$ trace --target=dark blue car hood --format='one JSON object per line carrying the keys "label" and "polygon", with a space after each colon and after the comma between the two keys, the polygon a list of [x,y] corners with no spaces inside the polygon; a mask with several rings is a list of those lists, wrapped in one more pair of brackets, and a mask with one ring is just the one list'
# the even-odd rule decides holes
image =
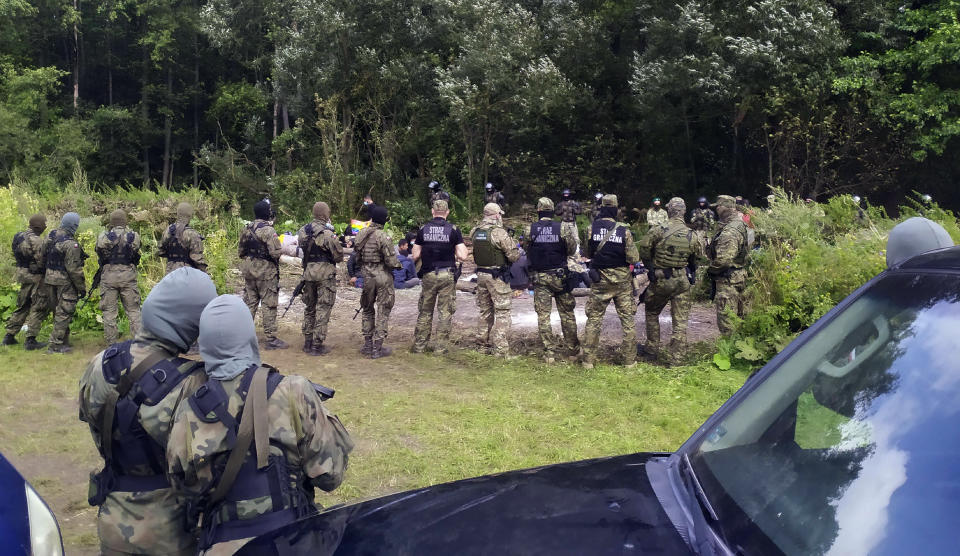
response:
{"label": "dark blue car hood", "polygon": [[652,491],[645,468],[646,461],[666,454],[645,453],[560,464],[469,479],[397,494],[323,512],[263,536],[248,544],[239,554],[662,554],[683,554],[689,552]]}

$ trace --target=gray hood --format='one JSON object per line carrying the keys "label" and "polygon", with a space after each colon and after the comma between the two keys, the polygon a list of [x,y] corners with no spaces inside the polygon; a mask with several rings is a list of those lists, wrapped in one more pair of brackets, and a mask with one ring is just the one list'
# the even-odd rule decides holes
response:
{"label": "gray hood", "polygon": [[74,212],[67,212],[61,220],[60,228],[70,234],[75,234],[78,228],[80,222],[80,218],[78,214]]}
{"label": "gray hood", "polygon": [[205,306],[216,297],[216,289],[210,277],[202,271],[189,267],[184,267],[175,270],[166,275],[151,291],[144,302],[141,311],[142,329],[147,335],[170,343],[178,347],[181,352],[186,352],[198,337],[201,314]]}
{"label": "gray hood", "polygon": [[261,363],[255,327],[250,311],[241,298],[235,295],[221,295],[209,303],[200,317],[199,349],[205,365],[205,370],[210,379],[229,380],[237,376],[252,365],[257,365]]}

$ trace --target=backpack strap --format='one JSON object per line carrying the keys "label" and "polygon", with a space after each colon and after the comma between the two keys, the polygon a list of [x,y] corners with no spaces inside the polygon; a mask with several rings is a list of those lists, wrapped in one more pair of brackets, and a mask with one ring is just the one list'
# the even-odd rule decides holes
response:
{"label": "backpack strap", "polygon": [[104,407],[101,432],[102,436],[103,455],[109,469],[112,459],[112,434],[117,402],[128,394],[130,389],[136,384],[146,371],[167,356],[160,350],[152,352],[128,372],[121,375],[115,388],[108,395]]}

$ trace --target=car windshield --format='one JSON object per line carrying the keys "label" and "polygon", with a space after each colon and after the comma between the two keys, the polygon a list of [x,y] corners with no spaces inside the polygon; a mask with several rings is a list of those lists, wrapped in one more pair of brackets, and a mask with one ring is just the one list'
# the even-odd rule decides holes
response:
{"label": "car windshield", "polygon": [[955,528],[960,514],[960,399],[960,281],[955,274],[890,274],[879,281],[811,337],[721,420],[691,454],[692,465],[719,518],[719,526],[730,545],[748,554],[935,554],[956,552]]}

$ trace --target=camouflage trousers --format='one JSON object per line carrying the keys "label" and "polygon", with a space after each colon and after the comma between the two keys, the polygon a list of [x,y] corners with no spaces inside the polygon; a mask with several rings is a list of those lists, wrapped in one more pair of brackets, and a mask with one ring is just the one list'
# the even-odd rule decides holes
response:
{"label": "camouflage trousers", "polygon": [[491,345],[496,355],[506,356],[509,352],[508,334],[511,326],[511,289],[509,284],[487,273],[478,273],[476,296],[476,303],[478,310],[478,317],[477,340],[480,344]]}
{"label": "camouflage trousers", "polygon": [[134,337],[139,329],[141,320],[140,307],[141,299],[136,280],[122,285],[100,285],[101,297],[99,305],[103,316],[104,338],[109,345],[117,342],[118,336],[117,322],[118,318],[119,303],[122,302],[130,327],[130,335]]}
{"label": "camouflage trousers", "polygon": [[28,328],[25,336],[35,338],[49,310],[50,288],[41,281],[36,283],[21,283],[21,288],[18,294],[16,310],[9,318],[6,324],[6,333],[16,335],[25,322]]}
{"label": "camouflage trousers", "polygon": [[561,235],[564,237],[569,237],[576,238],[577,244],[575,250],[579,255],[579,233],[576,222],[570,222],[562,221],[561,224]]}
{"label": "camouflage trousers", "polygon": [[382,341],[388,336],[388,326],[390,314],[395,302],[395,292],[392,273],[382,271],[374,273],[364,272],[363,277],[364,282],[360,301],[362,312],[362,332],[364,337],[372,336],[373,341]]}
{"label": "camouflage trousers", "polygon": [[306,339],[312,339],[314,345],[324,344],[327,333],[328,325],[336,298],[337,285],[335,275],[328,280],[324,281],[305,281],[302,293],[302,299],[305,305],[302,333]]}
{"label": "camouflage trousers", "polygon": [[196,542],[192,533],[184,531],[187,519],[184,501],[176,497],[172,489],[167,488],[152,491],[138,492],[112,492],[98,511],[97,525],[101,555],[164,554],[183,556],[196,554]]}
{"label": "camouflage trousers", "polygon": [[276,338],[277,326],[277,313],[279,282],[278,277],[265,280],[254,279],[245,277],[245,286],[243,299],[255,319],[258,307],[262,305],[262,324],[264,333],[268,341]]}
{"label": "camouflage trousers", "polygon": [[449,342],[450,333],[452,326],[452,319],[455,309],[456,289],[453,274],[450,270],[443,270],[439,272],[427,272],[423,274],[421,295],[418,304],[418,316],[414,334],[414,351],[421,351],[425,349],[431,337],[434,311],[439,312],[436,330],[436,346],[444,350]]}
{"label": "camouflage trousers", "polygon": [[720,333],[725,335],[730,333],[734,330],[735,322],[744,315],[744,306],[743,295],[746,285],[746,269],[737,269],[730,272],[725,276],[716,278],[716,293],[714,301],[717,312],[717,322]]}
{"label": "camouflage trousers", "polygon": [[[577,324],[574,312],[575,300],[572,294],[566,291],[563,279],[555,273],[534,272],[530,273],[534,287],[534,306],[538,320],[538,333],[544,348],[545,355],[551,357],[559,353],[570,356],[578,354],[580,346],[577,334]],[[552,302],[555,301],[560,320],[563,343],[554,335],[551,322]]]}
{"label": "camouflage trousers", "polygon": [[621,323],[622,333],[622,338],[620,350],[623,364],[628,365],[634,363],[636,358],[636,340],[635,317],[637,308],[631,279],[623,282],[611,282],[603,279],[598,283],[591,285],[591,291],[585,309],[587,320],[584,337],[582,344],[584,357],[584,362],[594,363],[605,313],[609,304],[612,300]]}
{"label": "camouflage trousers", "polygon": [[50,336],[48,346],[53,347],[68,344],[69,340],[70,325],[77,306],[79,297],[76,288],[72,284],[51,286],[50,292],[52,302],[55,303],[53,329]]}
{"label": "camouflage trousers", "polygon": [[668,302],[671,308],[672,328],[671,345],[675,347],[686,342],[688,322],[691,306],[691,286],[685,274],[685,269],[673,269],[673,275],[669,278],[661,278],[663,270],[656,270],[658,280],[651,283],[646,292],[645,306],[646,346],[651,352],[656,352],[661,342],[659,317]]}

